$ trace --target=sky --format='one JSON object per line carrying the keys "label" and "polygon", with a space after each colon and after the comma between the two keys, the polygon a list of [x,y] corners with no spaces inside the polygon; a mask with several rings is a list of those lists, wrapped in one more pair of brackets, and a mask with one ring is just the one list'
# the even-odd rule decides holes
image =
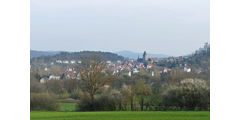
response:
{"label": "sky", "polygon": [[204,45],[204,43],[210,41],[210,0],[31,0],[30,9],[30,47],[32,50],[53,51],[81,51],[86,50],[115,52],[125,50],[136,52],[141,52],[146,51],[150,53],[172,55],[176,56],[189,54],[193,52]]}

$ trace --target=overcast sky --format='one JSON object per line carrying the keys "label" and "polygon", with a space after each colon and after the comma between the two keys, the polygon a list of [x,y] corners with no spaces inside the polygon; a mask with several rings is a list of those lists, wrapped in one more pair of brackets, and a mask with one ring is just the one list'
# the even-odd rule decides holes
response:
{"label": "overcast sky", "polygon": [[31,0],[31,49],[35,50],[74,51],[90,50],[99,51],[107,51],[114,52],[123,50],[127,50],[135,52],[142,52],[145,50],[149,53],[160,53],[170,55],[183,55],[191,53],[200,47],[206,42],[210,42],[210,5],[209,0]]}

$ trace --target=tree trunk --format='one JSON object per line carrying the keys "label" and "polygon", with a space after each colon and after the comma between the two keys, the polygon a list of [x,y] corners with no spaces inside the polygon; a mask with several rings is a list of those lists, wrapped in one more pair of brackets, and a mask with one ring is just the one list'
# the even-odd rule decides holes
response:
{"label": "tree trunk", "polygon": [[95,110],[94,105],[94,95],[92,94],[90,95],[91,101],[91,110]]}
{"label": "tree trunk", "polygon": [[144,105],[144,100],[145,99],[141,98],[141,111],[143,111],[143,105],[144,107],[143,103]]}
{"label": "tree trunk", "polygon": [[133,112],[133,100],[131,98],[131,109]]}

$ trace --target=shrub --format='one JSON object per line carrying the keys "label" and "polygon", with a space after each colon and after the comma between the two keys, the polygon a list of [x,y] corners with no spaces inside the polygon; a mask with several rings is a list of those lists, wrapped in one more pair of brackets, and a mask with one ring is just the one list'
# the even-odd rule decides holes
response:
{"label": "shrub", "polygon": [[30,109],[33,110],[48,110],[50,111],[59,110],[60,108],[55,99],[48,94],[44,93],[31,93],[30,98]]}
{"label": "shrub", "polygon": [[116,110],[121,108],[121,93],[119,91],[115,90],[110,90],[112,91],[107,91],[102,94],[99,98],[95,99],[94,100],[92,104],[92,101],[90,99],[90,95],[88,94],[84,94],[84,97],[80,97],[83,99],[80,99],[80,103],[78,105],[78,109],[76,110],[81,111],[111,111]]}
{"label": "shrub", "polygon": [[194,79],[184,79],[186,80],[182,80],[179,85],[170,87],[164,94],[163,92],[163,105],[164,105],[170,108],[174,106],[176,106],[176,108],[191,110],[195,110],[196,108],[199,110],[206,110],[209,108],[210,100],[210,91],[209,87],[204,80]]}
{"label": "shrub", "polygon": [[58,95],[58,98],[61,99],[69,98],[70,96],[70,94],[66,91]]}
{"label": "shrub", "polygon": [[83,96],[83,92],[79,89],[74,89],[71,94],[70,97],[74,99],[78,99],[78,100]]}
{"label": "shrub", "polygon": [[30,83],[30,92],[33,93],[40,93],[45,92],[45,88],[41,83],[31,80]]}
{"label": "shrub", "polygon": [[101,108],[99,109],[106,110],[112,110],[110,111],[114,110],[121,109],[122,97],[122,93],[121,95],[120,91],[116,90],[109,90],[111,91],[107,91],[104,93],[103,94],[98,101],[100,104],[101,102]]}

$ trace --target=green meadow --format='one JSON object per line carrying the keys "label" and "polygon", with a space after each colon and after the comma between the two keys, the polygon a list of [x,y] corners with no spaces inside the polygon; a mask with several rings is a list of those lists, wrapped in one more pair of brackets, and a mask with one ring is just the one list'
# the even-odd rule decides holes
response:
{"label": "green meadow", "polygon": [[31,111],[30,116],[31,120],[209,120],[210,118],[210,112],[208,111],[116,111],[96,112],[58,112],[40,111]]}
{"label": "green meadow", "polygon": [[114,111],[94,112],[73,112],[76,111],[76,103],[60,103],[61,112],[45,111],[31,111],[30,116],[31,120],[209,120],[210,118],[210,112],[208,111]]}
{"label": "green meadow", "polygon": [[71,112],[76,111],[77,103],[59,103],[61,111],[67,112]]}

